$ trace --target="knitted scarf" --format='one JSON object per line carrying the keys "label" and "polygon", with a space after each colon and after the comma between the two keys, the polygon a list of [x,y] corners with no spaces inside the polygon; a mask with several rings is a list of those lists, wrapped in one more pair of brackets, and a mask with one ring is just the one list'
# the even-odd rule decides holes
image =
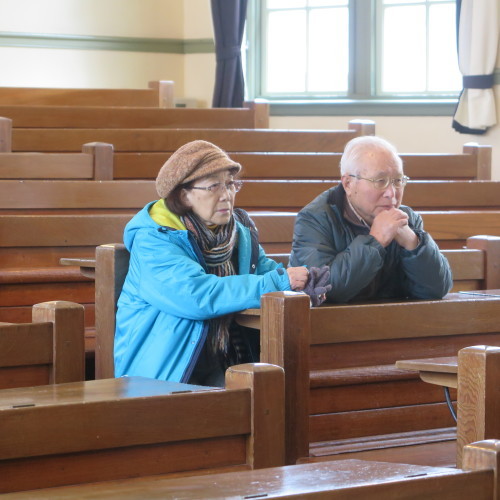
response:
{"label": "knitted scarf", "polygon": [[[182,222],[195,238],[199,246],[205,260],[209,273],[222,277],[225,276],[235,275],[236,271],[231,260],[232,254],[237,241],[237,232],[233,216],[227,224],[215,226],[213,229],[209,228],[198,216],[190,212],[180,218]],[[230,332],[229,327],[232,321],[233,314],[223,316],[209,320],[208,338],[213,352],[226,357],[228,352]]]}

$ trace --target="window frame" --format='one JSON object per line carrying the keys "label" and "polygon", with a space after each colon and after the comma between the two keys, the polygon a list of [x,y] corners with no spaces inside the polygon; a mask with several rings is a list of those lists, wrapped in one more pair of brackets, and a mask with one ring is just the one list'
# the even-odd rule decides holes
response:
{"label": "window frame", "polygon": [[349,0],[349,50],[352,55],[349,59],[349,94],[344,98],[333,98],[313,97],[291,98],[265,96],[261,94],[260,83],[262,76],[261,58],[263,34],[263,0],[255,0],[248,3],[247,30],[244,51],[246,69],[247,99],[263,98],[270,103],[270,115],[279,116],[413,116],[453,116],[459,97],[428,96],[418,97],[375,97],[377,55],[375,45],[372,41],[375,37],[377,8],[377,0]]}

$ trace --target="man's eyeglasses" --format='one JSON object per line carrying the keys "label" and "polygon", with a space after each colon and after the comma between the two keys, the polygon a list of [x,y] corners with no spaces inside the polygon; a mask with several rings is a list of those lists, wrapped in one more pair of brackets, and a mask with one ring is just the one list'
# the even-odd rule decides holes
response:
{"label": "man's eyeglasses", "polygon": [[243,181],[239,180],[233,180],[225,183],[221,182],[212,184],[212,185],[205,187],[196,186],[192,186],[186,189],[193,189],[204,190],[209,192],[213,194],[221,194],[225,188],[228,192],[233,193],[239,192],[243,185]]}
{"label": "man's eyeglasses", "polygon": [[402,177],[394,178],[385,177],[377,178],[366,178],[358,175],[350,174],[348,175],[355,178],[366,180],[372,183],[376,189],[383,190],[387,188],[391,184],[395,189],[399,190],[404,188],[410,178],[404,174]]}

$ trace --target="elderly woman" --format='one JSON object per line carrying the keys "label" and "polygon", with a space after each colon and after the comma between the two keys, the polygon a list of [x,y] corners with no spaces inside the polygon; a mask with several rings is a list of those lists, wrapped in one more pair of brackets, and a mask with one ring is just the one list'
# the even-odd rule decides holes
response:
{"label": "elderly woman", "polygon": [[163,165],[156,180],[157,191],[161,199],[148,204],[126,225],[123,241],[130,252],[130,266],[118,304],[115,341],[115,376],[137,375],[166,380],[218,386],[223,385],[225,368],[234,364],[259,360],[254,348],[257,335],[246,332],[232,322],[232,313],[248,308],[259,307],[261,295],[272,291],[303,290],[308,280],[307,267],[284,268],[267,257],[259,244],[256,228],[245,211],[234,208],[235,196],[243,183],[235,178],[242,167],[230,159],[226,153],[211,143],[199,140],[183,145]]}

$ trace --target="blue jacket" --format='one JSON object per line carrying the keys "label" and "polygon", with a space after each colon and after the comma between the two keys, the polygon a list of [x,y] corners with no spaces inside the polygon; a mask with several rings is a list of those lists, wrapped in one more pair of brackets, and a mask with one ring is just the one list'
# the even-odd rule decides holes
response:
{"label": "blue jacket", "polygon": [[257,232],[250,220],[248,226],[237,220],[238,241],[237,248],[239,274],[222,278],[207,273],[204,261],[196,241],[177,216],[170,213],[161,200],[147,205],[127,224],[124,233],[124,243],[130,253],[129,269],[118,303],[114,351],[116,376],[135,375],[165,380],[187,382],[190,376],[206,338],[209,319],[246,309],[260,307],[260,295],[270,292],[290,290],[289,278],[282,265],[267,258],[257,239]]}

